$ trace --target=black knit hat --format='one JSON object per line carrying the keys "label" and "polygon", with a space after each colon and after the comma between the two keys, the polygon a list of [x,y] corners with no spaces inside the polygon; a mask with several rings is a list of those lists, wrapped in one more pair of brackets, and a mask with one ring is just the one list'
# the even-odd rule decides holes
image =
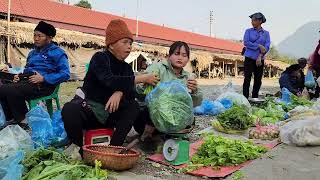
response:
{"label": "black knit hat", "polygon": [[258,12],[256,13],[255,13],[249,16],[251,19],[258,19],[262,21],[262,23],[265,23],[266,22],[266,18],[265,17],[262,13]]}
{"label": "black knit hat", "polygon": [[56,35],[56,30],[54,26],[43,21],[40,21],[39,23],[34,30],[34,31],[38,31],[45,34],[45,35],[53,37]]}

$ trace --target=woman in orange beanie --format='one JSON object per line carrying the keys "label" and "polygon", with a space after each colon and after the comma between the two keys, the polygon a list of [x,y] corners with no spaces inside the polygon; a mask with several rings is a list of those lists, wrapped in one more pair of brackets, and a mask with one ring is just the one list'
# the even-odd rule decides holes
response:
{"label": "woman in orange beanie", "polygon": [[124,61],[128,56],[132,50],[133,36],[125,22],[120,20],[112,20],[109,24],[106,30],[106,50],[101,52],[94,54],[90,62],[89,68],[84,80],[83,88],[82,86],[83,95],[76,95],[74,99],[70,102],[65,104],[62,111],[62,116],[67,134],[70,140],[75,144],[81,147],[83,144],[83,130],[87,130],[101,128],[114,128],[115,130],[111,139],[110,145],[121,146],[125,139],[138,115],[139,108],[134,96],[135,83],[139,83],[156,84],[159,80],[156,76],[147,74],[135,77],[131,66]]}

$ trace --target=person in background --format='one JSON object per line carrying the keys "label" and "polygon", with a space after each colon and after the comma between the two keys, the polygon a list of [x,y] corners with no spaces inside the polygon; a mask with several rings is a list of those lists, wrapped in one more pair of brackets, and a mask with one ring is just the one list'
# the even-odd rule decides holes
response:
{"label": "person in background", "polygon": [[[106,31],[106,50],[94,54],[90,62],[87,74],[84,79],[82,90],[84,94],[84,101],[79,101],[75,98],[69,102],[65,104],[62,110],[62,117],[67,134],[72,143],[80,147],[83,145],[83,131],[102,128],[110,128],[115,129],[109,145],[121,146],[130,130],[139,113],[138,104],[135,100],[134,91],[135,93],[135,83],[145,83],[154,85],[158,82],[158,78],[154,75],[145,74],[139,76],[135,76],[131,66],[124,61],[129,55],[132,49],[133,36],[126,24],[123,20],[118,19],[110,21]],[[79,150],[81,155],[82,149]]]}
{"label": "person in background", "polygon": [[[316,80],[318,80],[320,76],[320,39],[319,42],[311,56],[310,55],[309,70],[311,70],[312,71],[314,76]],[[320,89],[319,84],[317,84],[313,98],[318,98],[320,94]]]}
{"label": "person in background", "polygon": [[269,50],[270,46],[270,36],[268,31],[262,28],[262,24],[266,22],[266,18],[262,13],[258,12],[253,14],[249,16],[251,19],[251,23],[253,27],[246,30],[245,32],[243,41],[244,41],[245,50],[243,55],[245,56],[244,67],[243,95],[247,98],[249,98],[249,91],[252,74],[254,74],[254,82],[252,94],[252,98],[258,98],[259,91],[262,84],[263,71],[266,54]]}
{"label": "person in background", "polygon": [[281,75],[280,80],[279,78],[280,89],[285,88],[289,90],[292,93],[298,96],[301,96],[304,89],[304,79],[301,75],[301,66],[298,64],[292,64],[294,65],[290,65]]}
{"label": "person in background", "polygon": [[8,124],[22,123],[25,124],[25,114],[29,111],[26,105],[26,101],[37,98],[50,95],[55,90],[56,86],[70,78],[70,72],[67,54],[51,40],[56,36],[56,30],[54,26],[42,21],[41,20],[34,30],[34,48],[28,55],[27,62],[23,73],[32,75],[25,81],[20,80],[19,75],[14,75],[14,83],[6,84],[0,86],[0,99]]}
{"label": "person in background", "polygon": [[[164,82],[177,79],[185,80],[185,82],[190,92],[193,101],[193,105],[196,106],[200,105],[202,101],[203,95],[200,89],[199,89],[197,81],[193,78],[190,78],[190,73],[183,69],[189,61],[190,55],[190,49],[186,42],[179,41],[175,41],[170,47],[168,60],[164,60],[157,63],[152,64],[147,68],[146,72],[151,74],[157,72],[160,79],[160,82]],[[152,136],[156,129],[153,124],[150,118],[148,108],[146,107],[140,112],[138,117],[134,124],[134,128],[136,132],[140,134],[142,140]],[[137,91],[141,93],[144,91],[144,87],[138,86]]]}
{"label": "person in background", "polygon": [[304,70],[306,66],[308,63],[307,59],[302,57],[303,58],[299,58],[297,61],[301,69],[300,70],[300,74],[301,78],[298,79],[298,84],[301,84],[298,86],[302,87],[300,86],[304,86],[305,78]]}

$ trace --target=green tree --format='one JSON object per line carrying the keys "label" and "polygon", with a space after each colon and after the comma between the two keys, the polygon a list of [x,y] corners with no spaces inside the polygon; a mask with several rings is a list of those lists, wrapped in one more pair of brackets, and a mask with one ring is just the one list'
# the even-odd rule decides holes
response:
{"label": "green tree", "polygon": [[55,0],[60,3],[64,3],[64,0]]}
{"label": "green tree", "polygon": [[84,8],[91,9],[92,9],[92,7],[90,3],[86,0],[81,0],[76,4],[74,5],[76,6]]}

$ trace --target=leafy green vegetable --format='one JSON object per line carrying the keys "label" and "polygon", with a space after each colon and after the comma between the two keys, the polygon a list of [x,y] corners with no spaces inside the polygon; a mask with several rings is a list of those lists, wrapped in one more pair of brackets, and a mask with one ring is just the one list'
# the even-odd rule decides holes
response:
{"label": "leafy green vegetable", "polygon": [[219,114],[217,117],[217,119],[223,128],[231,130],[245,130],[247,129],[253,124],[252,119],[248,114],[249,113],[244,105],[238,106],[240,105],[234,105],[233,107],[227,110],[223,113]]}
{"label": "leafy green vegetable", "polygon": [[254,145],[252,141],[246,141],[246,142],[239,140],[230,139],[220,136],[208,135],[205,139],[205,141],[199,148],[196,154],[192,158],[192,164],[201,164],[205,166],[210,166],[214,167],[219,166],[224,166],[237,165],[242,163],[248,160],[252,160],[257,158],[268,150],[264,147]]}
{"label": "leafy green vegetable", "polygon": [[65,180],[84,179],[99,180],[106,179],[108,174],[106,170],[101,170],[101,166],[102,166],[100,161],[95,161],[95,168],[86,165],[79,161],[72,161],[68,159],[65,155],[56,151],[52,149],[39,149],[32,153],[28,154],[22,163],[25,168],[24,175],[21,180],[48,180],[46,179],[55,180]]}
{"label": "leafy green vegetable", "polygon": [[192,124],[193,120],[193,104],[191,96],[188,91],[185,85],[178,80],[172,80],[174,81],[163,82],[158,85],[151,93],[146,96],[146,100],[149,111],[150,117],[155,126],[160,132],[167,133],[174,133],[183,129]]}
{"label": "leafy green vegetable", "polygon": [[233,180],[240,180],[244,178],[244,175],[242,171],[237,171],[233,174],[232,179]]}
{"label": "leafy green vegetable", "polygon": [[284,119],[285,112],[282,108],[281,105],[275,104],[275,103],[270,101],[262,107],[260,105],[260,108],[254,107],[252,111],[252,116],[257,118],[258,120],[259,118],[259,124],[264,126],[270,124],[275,124],[275,123]]}

